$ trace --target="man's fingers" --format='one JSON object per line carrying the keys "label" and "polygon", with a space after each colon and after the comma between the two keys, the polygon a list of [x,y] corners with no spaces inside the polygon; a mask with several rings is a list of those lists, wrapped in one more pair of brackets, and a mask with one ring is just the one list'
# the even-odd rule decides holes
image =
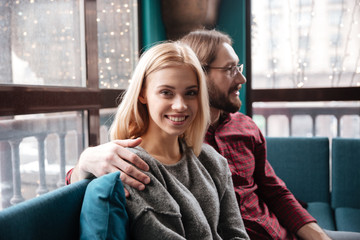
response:
{"label": "man's fingers", "polygon": [[142,139],[140,138],[135,138],[137,139],[132,139],[118,140],[114,140],[113,142],[123,147],[135,147],[139,145],[142,141]]}
{"label": "man's fingers", "polygon": [[[111,167],[111,169],[108,169],[107,173],[117,172],[120,170],[121,174],[120,173],[120,178],[123,183],[129,185],[129,186],[137,189],[142,191],[143,190],[145,189],[145,185],[139,181],[130,176],[120,169],[117,168],[118,167]],[[125,192],[125,196],[127,197],[130,195],[128,191],[124,188]],[[139,173],[142,173],[147,178],[151,179],[146,175],[141,172]],[[130,170],[128,169],[127,169],[128,171]],[[103,173],[102,175],[104,175]]]}
{"label": "man's fingers", "polygon": [[150,178],[144,173],[142,172],[134,166],[125,161],[121,160],[123,161],[116,161],[116,167],[120,169],[120,171],[133,178],[141,182],[142,183],[147,184],[150,182]]}
{"label": "man's fingers", "polygon": [[130,195],[126,188],[124,187],[125,196],[127,199]]}
{"label": "man's fingers", "polygon": [[[118,140],[110,142],[106,144],[95,147],[89,153],[88,159],[96,159],[92,161],[88,161],[85,165],[88,172],[94,173],[94,175],[98,177],[108,173],[114,172],[119,170],[123,173],[121,179],[124,179],[125,183],[133,187],[144,189],[144,184],[148,184],[150,182],[150,178],[145,174],[141,171],[149,171],[149,166],[141,158],[134,153],[122,146],[123,145],[137,145],[141,142],[141,138],[133,140]],[[129,143],[133,141],[133,144]],[[96,151],[94,151],[96,147]]]}
{"label": "man's fingers", "polygon": [[143,190],[145,189],[145,185],[131,177],[125,173],[121,171],[120,178],[122,181],[124,183],[130,186],[131,187],[135,188],[142,191]]}
{"label": "man's fingers", "polygon": [[[130,151],[126,150],[125,150],[122,148],[117,148],[117,153],[120,158],[132,163],[133,164],[138,168],[142,170],[147,171],[149,170],[149,166],[139,157],[135,154]],[[137,139],[115,140],[113,142],[122,147],[135,147],[137,146],[141,143],[142,139],[141,138],[137,138]]]}
{"label": "man's fingers", "polygon": [[117,151],[118,156],[122,159],[131,163],[138,168],[142,170],[147,171],[149,170],[149,166],[138,156],[134,153],[126,149],[122,148],[118,148]]}

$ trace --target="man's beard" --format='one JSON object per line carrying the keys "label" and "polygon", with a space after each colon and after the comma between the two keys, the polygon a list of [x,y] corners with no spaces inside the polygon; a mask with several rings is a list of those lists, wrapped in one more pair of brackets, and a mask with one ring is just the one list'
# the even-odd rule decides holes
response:
{"label": "man's beard", "polygon": [[227,94],[220,92],[211,80],[207,82],[208,86],[208,90],[210,105],[210,107],[216,108],[222,110],[226,112],[234,113],[240,110],[241,106],[241,102],[239,98],[235,103],[234,101],[230,101],[229,94],[235,90],[234,88],[231,88],[229,92]]}

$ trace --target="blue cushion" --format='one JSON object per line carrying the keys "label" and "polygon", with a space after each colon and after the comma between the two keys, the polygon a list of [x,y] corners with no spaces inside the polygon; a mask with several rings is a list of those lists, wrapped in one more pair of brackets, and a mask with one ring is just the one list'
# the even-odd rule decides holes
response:
{"label": "blue cushion", "polygon": [[301,137],[266,137],[267,147],[267,156],[268,160],[274,169],[276,174],[284,181],[289,189],[295,196],[298,199],[305,202],[321,202],[330,203],[330,189],[329,176],[330,172],[329,167],[329,140],[325,137],[313,137],[309,138]]}
{"label": "blue cushion", "polygon": [[360,209],[360,163],[360,139],[342,138],[334,138],[332,141],[332,204],[332,208],[347,207]]}
{"label": "blue cushion", "polygon": [[310,202],[312,203],[308,203],[307,211],[318,221],[319,226],[325,229],[330,230],[335,230],[334,215],[333,211],[329,203],[319,202]]}
{"label": "blue cushion", "polygon": [[335,217],[337,230],[342,231],[347,231],[360,232],[360,209],[354,208],[338,208],[336,209],[335,210]]}
{"label": "blue cushion", "polygon": [[84,180],[67,186],[66,186],[8,208],[0,211],[0,239],[13,240],[35,239],[39,240],[46,239],[78,239],[79,235],[79,219],[81,207],[86,187],[90,180]]}
{"label": "blue cushion", "polygon": [[126,210],[126,202],[124,190],[121,180],[119,178],[121,172],[115,172],[93,180],[88,186],[86,190],[80,216],[80,239],[128,239],[128,216]]}

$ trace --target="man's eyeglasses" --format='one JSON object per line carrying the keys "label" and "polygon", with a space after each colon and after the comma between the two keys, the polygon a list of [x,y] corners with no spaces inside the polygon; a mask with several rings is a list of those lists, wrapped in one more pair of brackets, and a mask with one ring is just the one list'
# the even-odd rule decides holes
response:
{"label": "man's eyeglasses", "polygon": [[218,69],[226,71],[229,71],[229,73],[231,77],[235,77],[238,73],[243,73],[243,64],[238,64],[240,65],[237,65],[229,67],[216,67],[208,66],[205,68],[212,69]]}

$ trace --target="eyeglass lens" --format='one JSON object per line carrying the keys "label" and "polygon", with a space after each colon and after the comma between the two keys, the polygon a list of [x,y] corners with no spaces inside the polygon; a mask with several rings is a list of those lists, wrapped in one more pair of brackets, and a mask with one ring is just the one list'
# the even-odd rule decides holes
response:
{"label": "eyeglass lens", "polygon": [[238,74],[236,73],[241,73],[242,75],[243,69],[243,64],[239,65],[233,66],[231,73],[232,77],[234,77]]}

